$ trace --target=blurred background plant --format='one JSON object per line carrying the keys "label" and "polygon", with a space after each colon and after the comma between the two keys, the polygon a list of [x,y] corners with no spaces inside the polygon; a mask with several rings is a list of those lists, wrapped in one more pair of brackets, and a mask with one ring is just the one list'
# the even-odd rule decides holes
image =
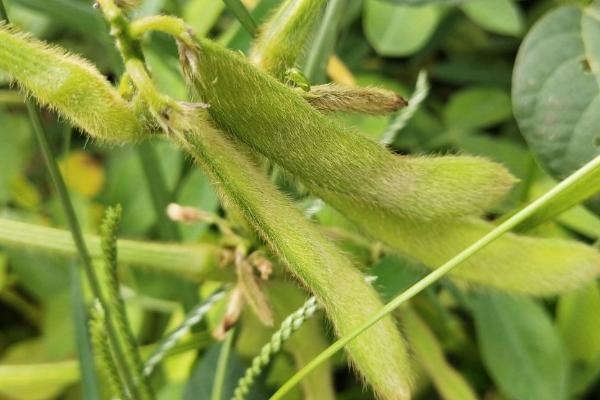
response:
{"label": "blurred background plant", "polygon": [[[122,206],[119,250],[121,294],[144,361],[162,349],[165,360],[149,380],[159,399],[229,399],[251,361],[270,339],[285,317],[302,307],[308,296],[290,283],[254,235],[225,217],[217,196],[202,172],[172,144],[159,140],[138,145],[110,147],[89,139],[49,111],[40,113],[81,228],[88,235],[100,235],[103,210],[116,203]],[[520,182],[488,215],[491,220],[525,205],[596,154],[599,142],[586,139],[597,134],[600,110],[578,119],[549,120],[550,104],[532,112],[519,77],[535,77],[539,70],[514,61],[525,37],[544,34],[530,28],[549,12],[557,21],[547,29],[575,31],[569,19],[590,1],[440,0],[331,0],[300,65],[312,85],[327,82],[388,88],[412,100],[407,108],[391,116],[336,115],[370,138],[385,141],[397,154],[478,154],[504,164]],[[93,383],[111,378],[77,365],[93,365],[85,316],[93,297],[87,285],[80,287],[79,262],[68,232],[68,218],[48,177],[22,95],[0,71],[0,382],[0,399],[107,398]],[[397,314],[412,351],[416,398],[462,400],[475,398],[538,400],[600,397],[600,293],[597,282],[559,296],[537,299],[505,294],[443,280],[416,297]],[[87,0],[10,0],[5,2],[12,22],[23,30],[91,60],[109,79],[116,80],[124,70],[101,13]],[[273,181],[294,199],[375,279],[374,286],[387,301],[421,277],[425,270],[417,261],[390,253],[386,246],[366,238],[334,209],[306,196],[306,191],[275,166],[269,168]],[[249,53],[253,29],[268,17],[280,0],[145,0],[133,12],[133,17],[167,13],[183,17],[199,37],[206,36],[242,53]],[[311,309],[308,318],[258,376],[247,398],[264,399],[327,345],[334,335],[320,312]],[[199,324],[180,332],[179,341],[164,350],[165,336],[197,314],[197,303],[208,298],[235,274],[230,265],[240,244],[259,251],[252,262],[263,273],[274,275],[256,291],[250,283],[257,304],[250,304],[253,312],[231,309],[234,300],[216,301]],[[289,399],[374,399],[374,395],[356,379],[340,355],[316,372]],[[166,36],[156,32],[143,41],[145,56],[160,91],[184,101],[189,92],[181,76],[176,45]],[[599,210],[594,201],[571,209],[529,231],[537,236],[568,239],[592,245],[600,238]],[[598,103],[598,47],[592,46],[574,62],[589,74],[589,81],[568,73],[554,84],[561,96],[581,96],[581,107]],[[562,127],[562,147],[551,149],[534,128],[548,121]],[[578,39],[591,44],[600,30],[599,13],[593,4],[584,12],[590,19]],[[190,214],[164,212],[171,201],[204,211],[192,215],[193,223],[174,222]],[[535,56],[541,66],[561,63],[560,45]],[[225,336],[222,317],[241,312],[237,329]],[[87,242],[95,264],[101,263],[99,239],[88,236]],[[561,45],[577,52],[579,42]],[[162,247],[148,242],[182,242]],[[102,316],[95,315],[94,326],[102,326]],[[522,48],[520,58],[530,57]]]}

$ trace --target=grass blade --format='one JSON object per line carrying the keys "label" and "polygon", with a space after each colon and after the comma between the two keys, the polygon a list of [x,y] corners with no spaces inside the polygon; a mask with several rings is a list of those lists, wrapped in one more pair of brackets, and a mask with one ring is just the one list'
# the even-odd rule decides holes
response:
{"label": "grass blade", "polygon": [[88,400],[101,400],[100,394],[98,380],[88,332],[88,319],[86,311],[85,302],[81,284],[81,278],[79,270],[75,262],[71,262],[69,267],[70,275],[71,298],[73,318],[74,319],[77,345],[77,351],[82,384],[82,398]]}
{"label": "grass blade", "polygon": [[323,19],[314,39],[306,60],[304,67],[304,73],[311,83],[317,83],[321,81],[324,73],[329,55],[332,53],[340,19],[346,4],[346,0],[330,0],[326,8]]}
{"label": "grass blade", "polygon": [[222,400],[226,374],[229,358],[231,351],[233,342],[233,338],[235,334],[235,329],[230,330],[221,347],[217,363],[212,393],[211,400]]}
{"label": "grass blade", "polygon": [[238,20],[243,27],[251,36],[255,36],[257,29],[257,25],[252,16],[248,10],[240,0],[223,0],[226,5]]}

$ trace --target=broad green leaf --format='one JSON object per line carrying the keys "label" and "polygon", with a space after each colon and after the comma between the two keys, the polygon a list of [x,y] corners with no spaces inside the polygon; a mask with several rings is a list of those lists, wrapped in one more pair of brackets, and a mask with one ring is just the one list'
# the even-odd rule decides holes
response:
{"label": "broad green leaf", "polygon": [[504,86],[510,85],[512,74],[512,63],[501,57],[481,57],[479,52],[472,54],[462,54],[452,56],[449,60],[437,62],[431,67],[430,74],[435,80],[457,84],[503,85]]}
{"label": "broad green leaf", "polygon": [[558,328],[567,346],[570,355],[573,360],[591,364],[600,360],[600,290],[596,282],[592,282],[591,284],[579,290],[561,296],[558,303],[557,316],[557,322]]}
{"label": "broad green leaf", "polygon": [[448,363],[444,355],[441,345],[431,330],[415,311],[409,308],[407,308],[401,311],[403,325],[407,338],[416,358],[433,382],[442,399],[447,400],[477,400],[477,395],[462,375]]}
{"label": "broad green leaf", "polygon": [[374,285],[384,301],[389,301],[397,295],[405,290],[420,279],[423,275],[419,271],[417,265],[397,256],[387,256],[371,267],[369,273],[377,278]]}
{"label": "broad green leaf", "polygon": [[[597,111],[600,106],[600,40],[600,18],[593,7],[583,9],[570,6],[558,8],[542,18],[527,35],[519,51],[514,71],[513,88],[513,107],[519,126],[531,149],[545,168],[556,178],[561,179],[600,153],[598,149],[600,142],[600,115]],[[571,199],[578,201],[598,191],[600,184],[597,173],[589,177],[590,181],[583,183],[580,188],[566,196],[566,200]],[[597,198],[594,210],[600,211]]]}
{"label": "broad green leaf", "polygon": [[90,342],[86,305],[82,283],[82,275],[79,265],[75,262],[71,262],[69,270],[70,274],[70,289],[71,311],[73,318],[75,335],[81,380],[82,396],[85,400],[100,400],[100,389]]}
{"label": "broad green leaf", "polygon": [[560,336],[545,310],[532,300],[490,292],[474,295],[472,299],[473,312],[479,345],[486,368],[500,389],[509,399],[546,400],[560,400],[568,398],[568,385],[569,365]]}
{"label": "broad green leaf", "polygon": [[451,97],[444,111],[445,121],[449,128],[460,130],[471,130],[490,127],[511,118],[512,114],[511,103],[510,98],[507,92],[501,89],[489,87],[472,87],[458,92]]}
{"label": "broad green leaf", "polygon": [[364,28],[368,39],[378,53],[384,56],[407,56],[416,52],[424,46],[435,31],[441,16],[441,11],[435,6],[412,7],[395,4],[381,0],[366,0],[364,15]]}
{"label": "broad green leaf", "polygon": [[483,28],[495,33],[517,36],[523,31],[524,25],[524,17],[519,7],[514,0],[472,0],[461,5],[462,10],[475,22]]}

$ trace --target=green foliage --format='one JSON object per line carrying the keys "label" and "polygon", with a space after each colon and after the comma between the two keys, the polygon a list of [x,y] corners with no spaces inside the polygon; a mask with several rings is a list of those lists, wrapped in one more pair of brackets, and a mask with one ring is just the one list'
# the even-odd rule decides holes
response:
{"label": "green foliage", "polygon": [[524,27],[524,18],[519,9],[513,0],[471,0],[460,6],[462,10],[475,22],[484,28],[492,32],[507,35],[516,36],[520,35]]}
{"label": "green foliage", "polygon": [[492,293],[475,295],[472,303],[478,339],[486,367],[501,390],[511,398],[544,399],[568,399],[568,365],[565,361],[566,355],[558,332],[543,308],[531,300]]}
{"label": "green foliage", "polygon": [[413,54],[423,47],[433,34],[441,17],[441,11],[438,7],[431,5],[420,7],[413,7],[397,4],[384,0],[365,0],[365,29],[367,37],[378,53],[384,56],[405,56]]}
{"label": "green foliage", "polygon": [[[206,1],[202,0],[98,0],[98,11],[85,1],[11,0],[8,8],[14,25],[0,25],[0,259],[0,396],[17,399],[100,398],[112,393],[123,398],[183,398],[230,398],[245,370],[254,381],[247,399],[374,399],[474,398],[557,399],[598,397],[600,354],[596,338],[600,257],[592,242],[600,238],[600,219],[576,204],[591,198],[600,189],[597,152],[597,4],[492,0],[331,0]],[[90,288],[76,286],[77,255],[81,255],[101,304],[93,308],[90,332],[99,372],[96,386],[84,315]],[[309,297],[324,310],[323,318],[313,317],[292,334],[306,315],[293,314]],[[60,195],[50,190],[37,151],[28,138],[31,128],[42,144],[42,153]],[[99,222],[106,206],[123,203],[122,236],[138,239],[115,239],[121,211],[110,208],[106,223]],[[560,180],[585,163],[585,167],[527,206],[554,183],[534,161]],[[365,391],[342,357],[329,359],[345,347],[351,365],[367,385]],[[104,142],[125,144],[151,139],[135,147],[105,148]],[[508,294],[554,296],[545,303]],[[292,324],[269,340],[284,319]],[[145,380],[160,362],[150,389]],[[168,216],[186,225],[169,221],[163,208],[173,200]],[[29,98],[47,107],[38,113]],[[55,227],[69,223],[74,235]],[[401,98],[416,85],[408,104]],[[211,334],[228,339],[220,347]],[[71,125],[89,136],[72,135]],[[94,282],[101,271],[101,291]]]}
{"label": "green foliage", "polygon": [[515,115],[520,127],[532,150],[549,172],[558,178],[562,178],[598,154],[597,128],[600,123],[599,115],[595,111],[599,97],[597,65],[600,59],[600,52],[596,38],[600,33],[600,23],[592,5],[585,10],[574,6],[565,6],[554,10],[540,20],[532,29],[520,47],[513,78],[513,98]]}

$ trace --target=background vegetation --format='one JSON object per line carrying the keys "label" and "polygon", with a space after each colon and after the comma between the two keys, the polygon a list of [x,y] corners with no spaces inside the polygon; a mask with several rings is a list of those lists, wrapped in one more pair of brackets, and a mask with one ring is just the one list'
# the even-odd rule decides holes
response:
{"label": "background vegetation", "polygon": [[[484,218],[498,221],[532,201],[598,153],[600,54],[600,7],[590,2],[490,0],[348,0],[330,1],[321,26],[324,42],[310,41],[299,65],[312,84],[328,82],[388,88],[412,100],[407,109],[388,116],[338,115],[334,116],[372,139],[386,142],[398,154],[475,154],[502,163],[520,181]],[[228,302],[220,301],[168,354],[150,380],[158,399],[229,399],[243,373],[284,318],[310,297],[289,280],[277,261],[250,231],[228,219],[208,178],[178,148],[162,140],[114,147],[89,139],[56,114],[44,109],[40,117],[65,180],[80,228],[87,234],[100,235],[105,208],[118,204],[123,208],[118,238],[134,239],[121,247],[119,278],[130,324],[146,361],[162,338],[181,324],[188,310],[234,276],[233,267],[222,268],[240,244],[259,250],[257,268],[273,265],[273,277],[254,289],[258,303],[244,309],[237,328],[216,340]],[[600,397],[600,290],[596,280],[572,283],[567,273],[546,286],[523,266],[528,281],[497,277],[495,287],[516,289],[508,293],[444,278],[395,313],[410,348],[416,398],[463,400],[472,398],[542,400]],[[80,278],[80,263],[68,232],[69,224],[44,163],[24,97],[0,72],[0,399],[109,398],[109,392],[93,386],[110,378],[103,367],[94,379],[93,363],[85,317],[94,296]],[[5,2],[12,22],[24,31],[86,57],[114,82],[124,69],[101,13],[86,0],[12,0]],[[418,256],[406,257],[371,239],[332,208],[317,201],[287,173],[272,165],[268,170],[273,181],[351,255],[365,273],[377,278],[373,285],[387,302],[427,272]],[[245,54],[250,50],[252,22],[239,13],[238,2],[214,0],[146,0],[131,14],[138,16],[166,13],[182,17],[200,37],[206,36]],[[248,398],[264,399],[327,346],[335,336],[321,311],[304,309],[305,322],[257,379]],[[374,399],[339,354],[290,394],[289,399]],[[532,236],[565,239],[593,246],[600,237],[599,203],[593,199],[552,218],[520,227]],[[152,34],[142,41],[146,60],[160,91],[184,101],[189,91],[181,75],[176,45],[164,34]],[[193,224],[173,223],[164,211],[170,201],[207,211]],[[281,1],[277,0],[245,1],[254,21],[259,25]],[[549,43],[543,51],[533,45],[559,31],[571,41]],[[87,242],[99,270],[100,244],[89,236]],[[533,105],[529,99],[541,93],[549,100]],[[554,294],[540,299],[511,293]],[[575,254],[562,252],[555,259],[570,260]],[[149,242],[182,242],[162,247]],[[545,84],[527,86],[537,79]]]}

